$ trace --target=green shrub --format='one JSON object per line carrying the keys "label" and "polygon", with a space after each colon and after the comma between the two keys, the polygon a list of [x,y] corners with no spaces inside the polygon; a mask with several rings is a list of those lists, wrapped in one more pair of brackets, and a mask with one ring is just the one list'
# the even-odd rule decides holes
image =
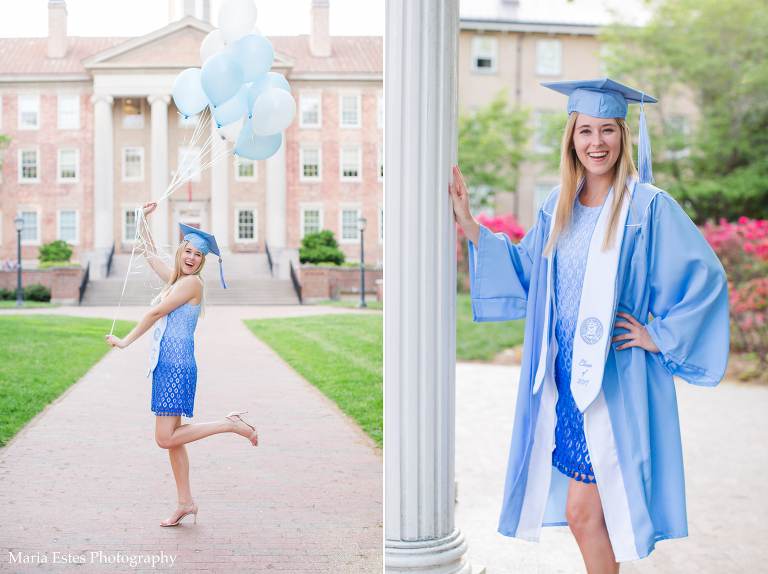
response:
{"label": "green shrub", "polygon": [[[27,301],[50,302],[51,296],[51,290],[40,283],[22,287],[22,298]],[[9,290],[5,287],[0,290],[0,300],[16,300],[17,296],[17,289]]]}
{"label": "green shrub", "polygon": [[302,247],[299,251],[300,263],[332,263],[338,265],[342,264],[345,260],[345,256],[338,248],[338,244],[334,238],[333,233],[329,230],[324,230],[320,232],[306,235],[302,240]]}
{"label": "green shrub", "polygon": [[41,262],[68,262],[72,254],[72,251],[64,240],[56,240],[52,242],[44,245],[39,250],[39,258]]}
{"label": "green shrub", "polygon": [[0,300],[14,300],[16,296],[15,294],[15,290],[11,290],[7,288],[3,287],[4,288],[0,288]]}

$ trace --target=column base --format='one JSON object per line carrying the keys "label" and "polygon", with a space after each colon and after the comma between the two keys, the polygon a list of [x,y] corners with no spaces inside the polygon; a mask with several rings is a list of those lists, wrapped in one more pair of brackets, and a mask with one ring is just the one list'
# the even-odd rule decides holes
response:
{"label": "column base", "polygon": [[[401,573],[448,574],[475,574],[475,569],[463,558],[468,548],[463,534],[457,528],[449,535],[440,539],[412,541],[385,541],[385,572],[393,574]],[[484,574],[484,568],[476,574]]]}

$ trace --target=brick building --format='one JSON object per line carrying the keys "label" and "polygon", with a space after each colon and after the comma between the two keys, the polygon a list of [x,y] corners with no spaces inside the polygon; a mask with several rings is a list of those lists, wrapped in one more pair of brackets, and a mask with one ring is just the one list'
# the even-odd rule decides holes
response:
{"label": "brick building", "polygon": [[[187,146],[195,124],[179,115],[171,97],[173,81],[183,69],[200,66],[199,48],[203,39],[211,30],[209,1],[169,2],[170,24],[139,38],[91,38],[66,36],[67,10],[65,0],[49,0],[49,37],[0,39],[0,132],[13,138],[4,150],[0,186],[0,259],[16,257],[16,234],[12,221],[19,213],[23,217],[22,258],[33,266],[39,245],[62,238],[74,247],[73,261],[91,262],[91,277],[102,277],[108,252],[130,253],[135,227],[134,208],[163,194],[176,171],[190,167]],[[383,246],[383,91],[383,39],[379,37],[331,37],[328,32],[329,0],[311,1],[311,35],[269,38],[276,50],[272,71],[286,76],[297,104],[297,118],[285,133],[281,151],[266,161],[251,162],[233,155],[205,170],[161,205],[151,219],[157,242],[176,244],[178,221],[213,231],[224,252],[263,252],[266,243],[275,257],[294,260],[303,234],[323,229],[332,229],[349,261],[359,261],[360,239],[356,219],[361,215],[367,219],[365,242],[367,262],[381,262]],[[215,136],[213,154],[227,144]]]}

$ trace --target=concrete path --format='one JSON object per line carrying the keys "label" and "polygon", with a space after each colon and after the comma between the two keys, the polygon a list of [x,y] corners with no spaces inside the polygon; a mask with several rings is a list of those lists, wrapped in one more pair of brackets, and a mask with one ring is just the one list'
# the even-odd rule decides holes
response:
{"label": "concrete path", "polygon": [[[176,505],[176,491],[168,456],[154,441],[155,416],[150,412],[151,382],[145,378],[148,347],[146,336],[126,350],[112,350],[78,382],[21,431],[0,453],[0,571],[91,572],[252,572],[270,570],[297,572],[379,572],[383,570],[382,452],[362,431],[246,328],[241,319],[346,312],[329,307],[209,307],[196,332],[196,355],[199,369],[194,418],[183,423],[218,420],[233,410],[251,411],[245,418],[259,430],[260,446],[253,448],[245,438],[233,433],[216,435],[188,445],[192,491],[200,509],[196,526],[189,516],[177,528],[160,528],[157,523],[168,516]],[[24,311],[29,312],[112,318],[116,308],[62,308]],[[146,308],[121,308],[119,318],[138,320]],[[10,563],[11,557],[42,561],[29,564]],[[130,556],[143,561],[131,567]],[[60,563],[65,558],[85,564]],[[152,568],[151,558],[162,559]]]}
{"label": "concrete path", "polygon": [[[725,382],[713,389],[695,387],[678,380],[676,385],[681,420],[686,478],[689,536],[683,539],[660,542],[647,559],[621,564],[621,574],[677,574],[768,573],[768,555],[765,551],[768,530],[768,388]],[[458,363],[457,369],[456,424],[456,479],[458,483],[455,523],[466,535],[469,546],[468,557],[473,564],[486,565],[488,574],[582,574],[586,572],[576,543],[567,527],[545,528],[538,544],[505,537],[497,533],[497,529],[512,429],[520,367],[467,363]]]}

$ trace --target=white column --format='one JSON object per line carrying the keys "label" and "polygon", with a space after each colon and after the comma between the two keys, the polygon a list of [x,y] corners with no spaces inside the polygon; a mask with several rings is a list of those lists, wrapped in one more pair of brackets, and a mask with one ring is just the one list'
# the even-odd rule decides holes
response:
{"label": "white column", "polygon": [[[148,100],[151,107],[151,195],[153,200],[157,200],[166,192],[169,182],[168,118],[168,106],[170,102],[170,95],[162,94],[160,95],[149,95]],[[151,219],[152,230],[156,243],[160,246],[169,245],[169,202],[167,198],[159,204]]]}
{"label": "white column", "polygon": [[457,158],[457,88],[459,13],[457,0],[388,0],[386,17],[385,92],[385,160],[386,164],[385,195],[386,248],[385,253],[385,391],[385,567],[387,572],[452,573],[469,574],[473,569],[464,557],[468,545],[454,523],[455,346],[456,234],[448,187]]}
{"label": "white column", "polygon": [[114,240],[114,142],[113,97],[108,95],[95,95],[90,99],[94,106],[94,250],[111,250]]}
{"label": "white column", "polygon": [[[210,232],[215,236],[219,247],[224,252],[228,251],[229,228],[228,223],[233,215],[229,210],[228,193],[228,181],[229,171],[232,167],[232,157],[229,156],[211,166],[211,228]],[[211,127],[213,138],[211,156],[218,157],[230,144],[222,139],[218,134],[215,122],[211,122]]]}
{"label": "white column", "polygon": [[283,132],[283,142],[278,152],[266,160],[266,240],[270,250],[279,250],[286,248],[286,160],[285,151],[286,147],[285,132]]}

